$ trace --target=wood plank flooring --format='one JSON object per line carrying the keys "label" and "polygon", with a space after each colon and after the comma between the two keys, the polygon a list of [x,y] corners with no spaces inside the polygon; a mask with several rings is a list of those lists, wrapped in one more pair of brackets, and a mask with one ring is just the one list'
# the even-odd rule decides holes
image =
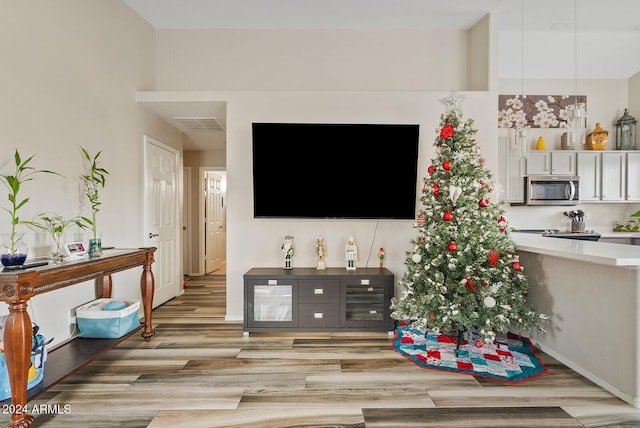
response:
{"label": "wood plank flooring", "polygon": [[[640,412],[543,353],[537,352],[549,370],[548,374],[518,385],[514,385],[465,375],[421,369],[392,350],[392,338],[385,333],[254,333],[245,338],[240,324],[225,322],[225,275],[189,279],[185,294],[154,310],[155,337],[148,343],[136,335],[30,402],[28,410],[37,417],[33,427],[133,428],[142,427],[200,428],[231,427],[386,427],[640,427]],[[2,413],[0,423],[6,424],[10,417]]]}

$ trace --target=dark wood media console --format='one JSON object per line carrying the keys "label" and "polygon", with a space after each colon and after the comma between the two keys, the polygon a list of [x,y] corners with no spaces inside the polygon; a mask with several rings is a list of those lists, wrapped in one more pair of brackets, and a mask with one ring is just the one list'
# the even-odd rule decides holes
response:
{"label": "dark wood media console", "polygon": [[296,268],[289,270],[278,268],[253,268],[244,275],[244,332],[287,331],[393,331],[393,321],[391,317],[390,302],[394,292],[394,276],[388,269],[361,268],[351,271],[341,268],[329,268],[325,270],[317,270],[313,268]]}
{"label": "dark wood media console", "polygon": [[[106,250],[101,257],[72,259],[62,263],[54,263],[44,266],[0,273],[0,299],[9,305],[9,313],[4,330],[4,351],[12,394],[11,399],[11,420],[7,427],[30,427],[35,417],[26,413],[28,373],[32,342],[32,324],[27,311],[28,302],[32,297],[55,290],[91,280],[95,280],[97,297],[106,298],[111,296],[112,284],[111,274],[136,267],[142,267],[140,286],[145,319],[140,328],[145,340],[150,340],[155,333],[151,320],[154,289],[154,278],[151,268],[154,259],[155,247],[126,250]],[[75,339],[52,351],[46,364],[43,382],[28,392],[32,397],[59,381],[67,375],[110,349],[126,338],[116,339]]]}

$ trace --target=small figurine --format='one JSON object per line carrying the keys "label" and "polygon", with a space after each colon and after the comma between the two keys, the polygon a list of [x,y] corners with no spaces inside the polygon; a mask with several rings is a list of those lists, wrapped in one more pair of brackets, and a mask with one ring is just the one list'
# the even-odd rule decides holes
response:
{"label": "small figurine", "polygon": [[294,254],[293,241],[294,237],[289,235],[288,234],[285,238],[281,248],[285,256],[285,265],[283,269],[288,270],[292,269],[291,264],[291,259]]}
{"label": "small figurine", "polygon": [[357,261],[358,250],[353,237],[350,237],[346,246],[345,247],[345,260],[347,261],[347,265],[346,270],[356,270],[355,263],[356,259]]}
{"label": "small figurine", "polygon": [[326,254],[326,249],[323,237],[319,235],[316,239],[316,249],[317,261],[317,265],[316,269],[319,270],[324,270],[326,269],[326,265],[324,259],[324,258]]}
{"label": "small figurine", "polygon": [[384,268],[383,267],[383,263],[385,256],[384,252],[384,248],[380,247],[378,254],[379,262],[379,269],[381,272]]}

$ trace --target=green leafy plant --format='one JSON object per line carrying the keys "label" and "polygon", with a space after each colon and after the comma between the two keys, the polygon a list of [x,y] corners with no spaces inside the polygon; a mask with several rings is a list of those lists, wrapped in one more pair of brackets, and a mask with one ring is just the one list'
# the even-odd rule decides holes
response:
{"label": "green leafy plant", "polygon": [[11,216],[11,229],[9,234],[10,254],[14,255],[18,253],[17,244],[19,237],[16,232],[16,228],[21,222],[17,212],[27,204],[30,199],[29,197],[22,199],[19,197],[19,193],[24,183],[32,180],[36,174],[45,173],[59,175],[60,174],[47,170],[39,170],[29,165],[35,155],[33,155],[23,160],[16,148],[14,155],[15,170],[11,175],[0,174],[0,180],[8,190],[8,197],[10,208],[3,208]]}
{"label": "green leafy plant", "polygon": [[106,180],[106,176],[110,173],[105,169],[99,166],[99,157],[102,151],[98,151],[95,156],[91,156],[85,148],[81,147],[83,155],[89,166],[87,172],[80,177],[84,183],[84,193],[91,204],[92,218],[81,217],[82,221],[92,229],[93,239],[98,239],[97,224],[97,214],[101,205],[100,198],[99,189],[104,188]]}
{"label": "green leafy plant", "polygon": [[617,232],[636,232],[640,231],[640,210],[630,215],[630,219],[623,223],[617,222],[614,226],[613,230]]}
{"label": "green leafy plant", "polygon": [[61,216],[55,213],[40,213],[36,221],[30,221],[25,223],[46,231],[50,234],[55,244],[56,250],[56,255],[61,256],[61,248],[62,244],[61,239],[64,232],[69,226],[74,225],[84,230],[87,227],[82,218],[78,216],[69,219],[65,219]]}

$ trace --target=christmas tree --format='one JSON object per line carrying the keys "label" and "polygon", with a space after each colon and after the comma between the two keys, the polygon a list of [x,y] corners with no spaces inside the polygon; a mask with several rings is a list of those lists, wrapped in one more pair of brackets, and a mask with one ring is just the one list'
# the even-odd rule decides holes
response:
{"label": "christmas tree", "polygon": [[412,327],[424,331],[432,329],[444,332],[455,330],[471,335],[477,334],[482,341],[492,343],[498,333],[529,331],[534,326],[540,328],[539,322],[547,317],[538,314],[526,304],[528,282],[515,250],[515,244],[507,233],[507,224],[502,207],[492,201],[492,194],[495,190],[490,171],[486,168],[474,136],[477,132],[471,119],[464,121],[458,104],[461,97],[453,95],[441,101],[447,107],[441,117],[436,139],[436,157],[428,168],[421,197],[421,206],[415,226],[420,235],[412,241],[413,249],[406,254],[406,270],[399,282],[404,291],[399,299],[392,299],[393,319],[410,321]]}

